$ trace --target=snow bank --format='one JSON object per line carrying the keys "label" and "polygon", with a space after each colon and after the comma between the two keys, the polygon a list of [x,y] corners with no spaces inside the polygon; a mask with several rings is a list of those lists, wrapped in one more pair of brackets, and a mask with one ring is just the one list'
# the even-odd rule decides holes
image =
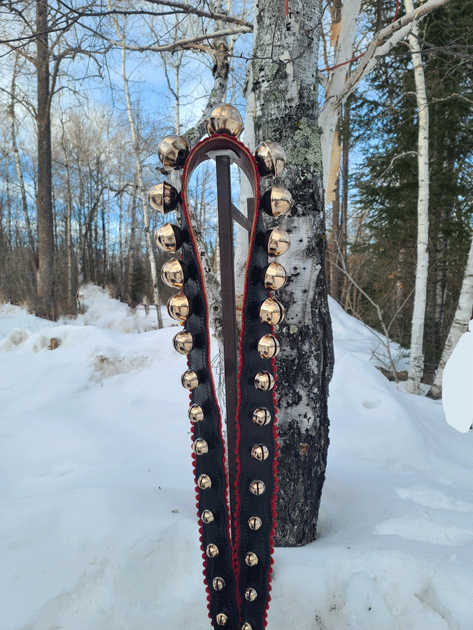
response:
{"label": "snow bank", "polygon": [[[0,630],[104,630],[209,629],[199,547],[190,451],[190,427],[187,419],[188,393],[179,385],[186,359],[173,351],[170,343],[177,329],[149,330],[147,324],[99,291],[90,296],[89,310],[75,321],[44,322],[15,307],[0,307],[0,407],[2,411],[0,451]],[[379,342],[373,334],[331,303],[335,333],[336,367],[330,390],[331,445],[316,542],[300,549],[276,549],[268,630],[473,630],[473,479],[471,473],[473,431],[462,435],[446,424],[441,404],[399,391],[368,362]]]}

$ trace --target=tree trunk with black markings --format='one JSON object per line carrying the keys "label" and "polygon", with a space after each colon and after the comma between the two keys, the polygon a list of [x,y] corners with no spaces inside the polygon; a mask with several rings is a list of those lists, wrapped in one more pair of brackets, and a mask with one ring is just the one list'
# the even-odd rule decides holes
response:
{"label": "tree trunk with black markings", "polygon": [[291,236],[291,248],[279,259],[289,275],[288,284],[277,294],[286,309],[286,318],[275,332],[281,343],[281,352],[277,360],[278,433],[280,446],[276,546],[300,546],[314,540],[327,458],[329,419],[327,409],[328,387],[333,368],[333,346],[324,272],[325,234],[321,149],[317,101],[317,51],[322,5],[320,0],[289,0],[289,15],[285,17],[285,3],[280,0],[269,0],[259,3],[255,27],[253,56],[247,85],[246,144],[270,140],[278,142],[285,148],[288,168],[274,181],[262,180],[262,188],[277,183],[290,190],[295,202],[289,216],[278,222]]}

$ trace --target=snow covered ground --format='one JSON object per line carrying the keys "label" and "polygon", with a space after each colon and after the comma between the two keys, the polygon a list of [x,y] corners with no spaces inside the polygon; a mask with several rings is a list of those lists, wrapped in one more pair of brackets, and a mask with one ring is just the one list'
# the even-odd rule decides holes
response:
{"label": "snow covered ground", "polygon": [[[209,630],[198,538],[190,452],[190,430],[187,417],[188,393],[179,385],[186,359],[173,351],[171,343],[176,327],[154,331],[152,317],[136,316],[95,288],[88,288],[83,299],[90,306],[85,316],[55,324],[37,319],[18,307],[0,304],[0,630]],[[378,343],[373,334],[331,302],[335,338],[336,368],[330,391],[331,445],[316,542],[300,549],[276,549],[268,630],[473,630],[473,430],[462,435],[447,424],[441,404],[399,391],[368,361]],[[61,345],[50,350],[52,337]]]}

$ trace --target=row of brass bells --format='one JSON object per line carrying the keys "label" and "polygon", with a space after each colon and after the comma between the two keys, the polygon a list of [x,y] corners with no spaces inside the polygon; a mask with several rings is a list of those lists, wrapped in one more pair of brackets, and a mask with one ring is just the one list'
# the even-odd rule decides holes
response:
{"label": "row of brass bells", "polygon": [[212,109],[205,121],[209,137],[216,134],[226,134],[238,138],[244,129],[242,117],[238,111],[234,106],[227,104],[219,104]]}

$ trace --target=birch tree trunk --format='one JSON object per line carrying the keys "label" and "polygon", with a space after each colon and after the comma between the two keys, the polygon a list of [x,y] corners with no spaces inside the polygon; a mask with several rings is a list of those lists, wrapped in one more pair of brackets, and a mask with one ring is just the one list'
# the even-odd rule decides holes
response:
{"label": "birch tree trunk", "polygon": [[[288,272],[289,280],[278,296],[286,309],[286,317],[276,332],[281,344],[281,352],[278,358],[278,426],[280,450],[278,477],[277,527],[275,544],[279,546],[299,546],[315,540],[319,505],[325,474],[328,440],[327,394],[333,366],[332,332],[326,293],[324,268],[325,234],[320,133],[317,118],[317,53],[322,4],[320,0],[289,0],[289,16],[284,15],[284,1],[268,0],[259,4],[255,24],[253,58],[247,83],[246,142],[253,149],[251,138],[257,143],[266,140],[278,141],[286,150],[288,167],[275,181],[289,189],[296,202],[289,216],[279,224],[291,235],[291,247],[280,261]],[[262,180],[263,187],[271,183]]]}
{"label": "birch tree trunk", "polygon": [[[407,383],[407,392],[421,395],[420,385],[424,367],[423,344],[427,291],[428,265],[429,207],[429,115],[421,50],[418,37],[418,27],[415,23],[408,38],[412,56],[416,89],[416,98],[418,110],[418,180],[419,184],[417,210],[418,222],[416,278],[415,282],[414,303],[411,331],[410,360]],[[404,0],[406,12],[414,11],[413,0]]]}
{"label": "birch tree trunk", "polygon": [[[150,267],[151,276],[153,287],[153,297],[157,312],[157,320],[159,329],[163,328],[163,324],[159,291],[156,261],[152,245],[150,232],[147,196],[143,178],[143,171],[141,163],[141,156],[138,136],[133,116],[128,80],[126,73],[126,60],[125,47],[122,47],[121,54],[121,67],[125,93],[128,117],[135,161],[135,168],[139,191],[142,204],[143,219],[145,231],[146,250]],[[122,37],[116,25],[117,33],[121,39]]]}
{"label": "birch tree trunk", "polygon": [[461,289],[457,308],[455,314],[444,348],[436,374],[434,382],[428,394],[429,397],[436,399],[442,397],[442,379],[445,366],[461,336],[468,330],[469,321],[472,316],[473,300],[473,237],[472,237],[464,276]]}

